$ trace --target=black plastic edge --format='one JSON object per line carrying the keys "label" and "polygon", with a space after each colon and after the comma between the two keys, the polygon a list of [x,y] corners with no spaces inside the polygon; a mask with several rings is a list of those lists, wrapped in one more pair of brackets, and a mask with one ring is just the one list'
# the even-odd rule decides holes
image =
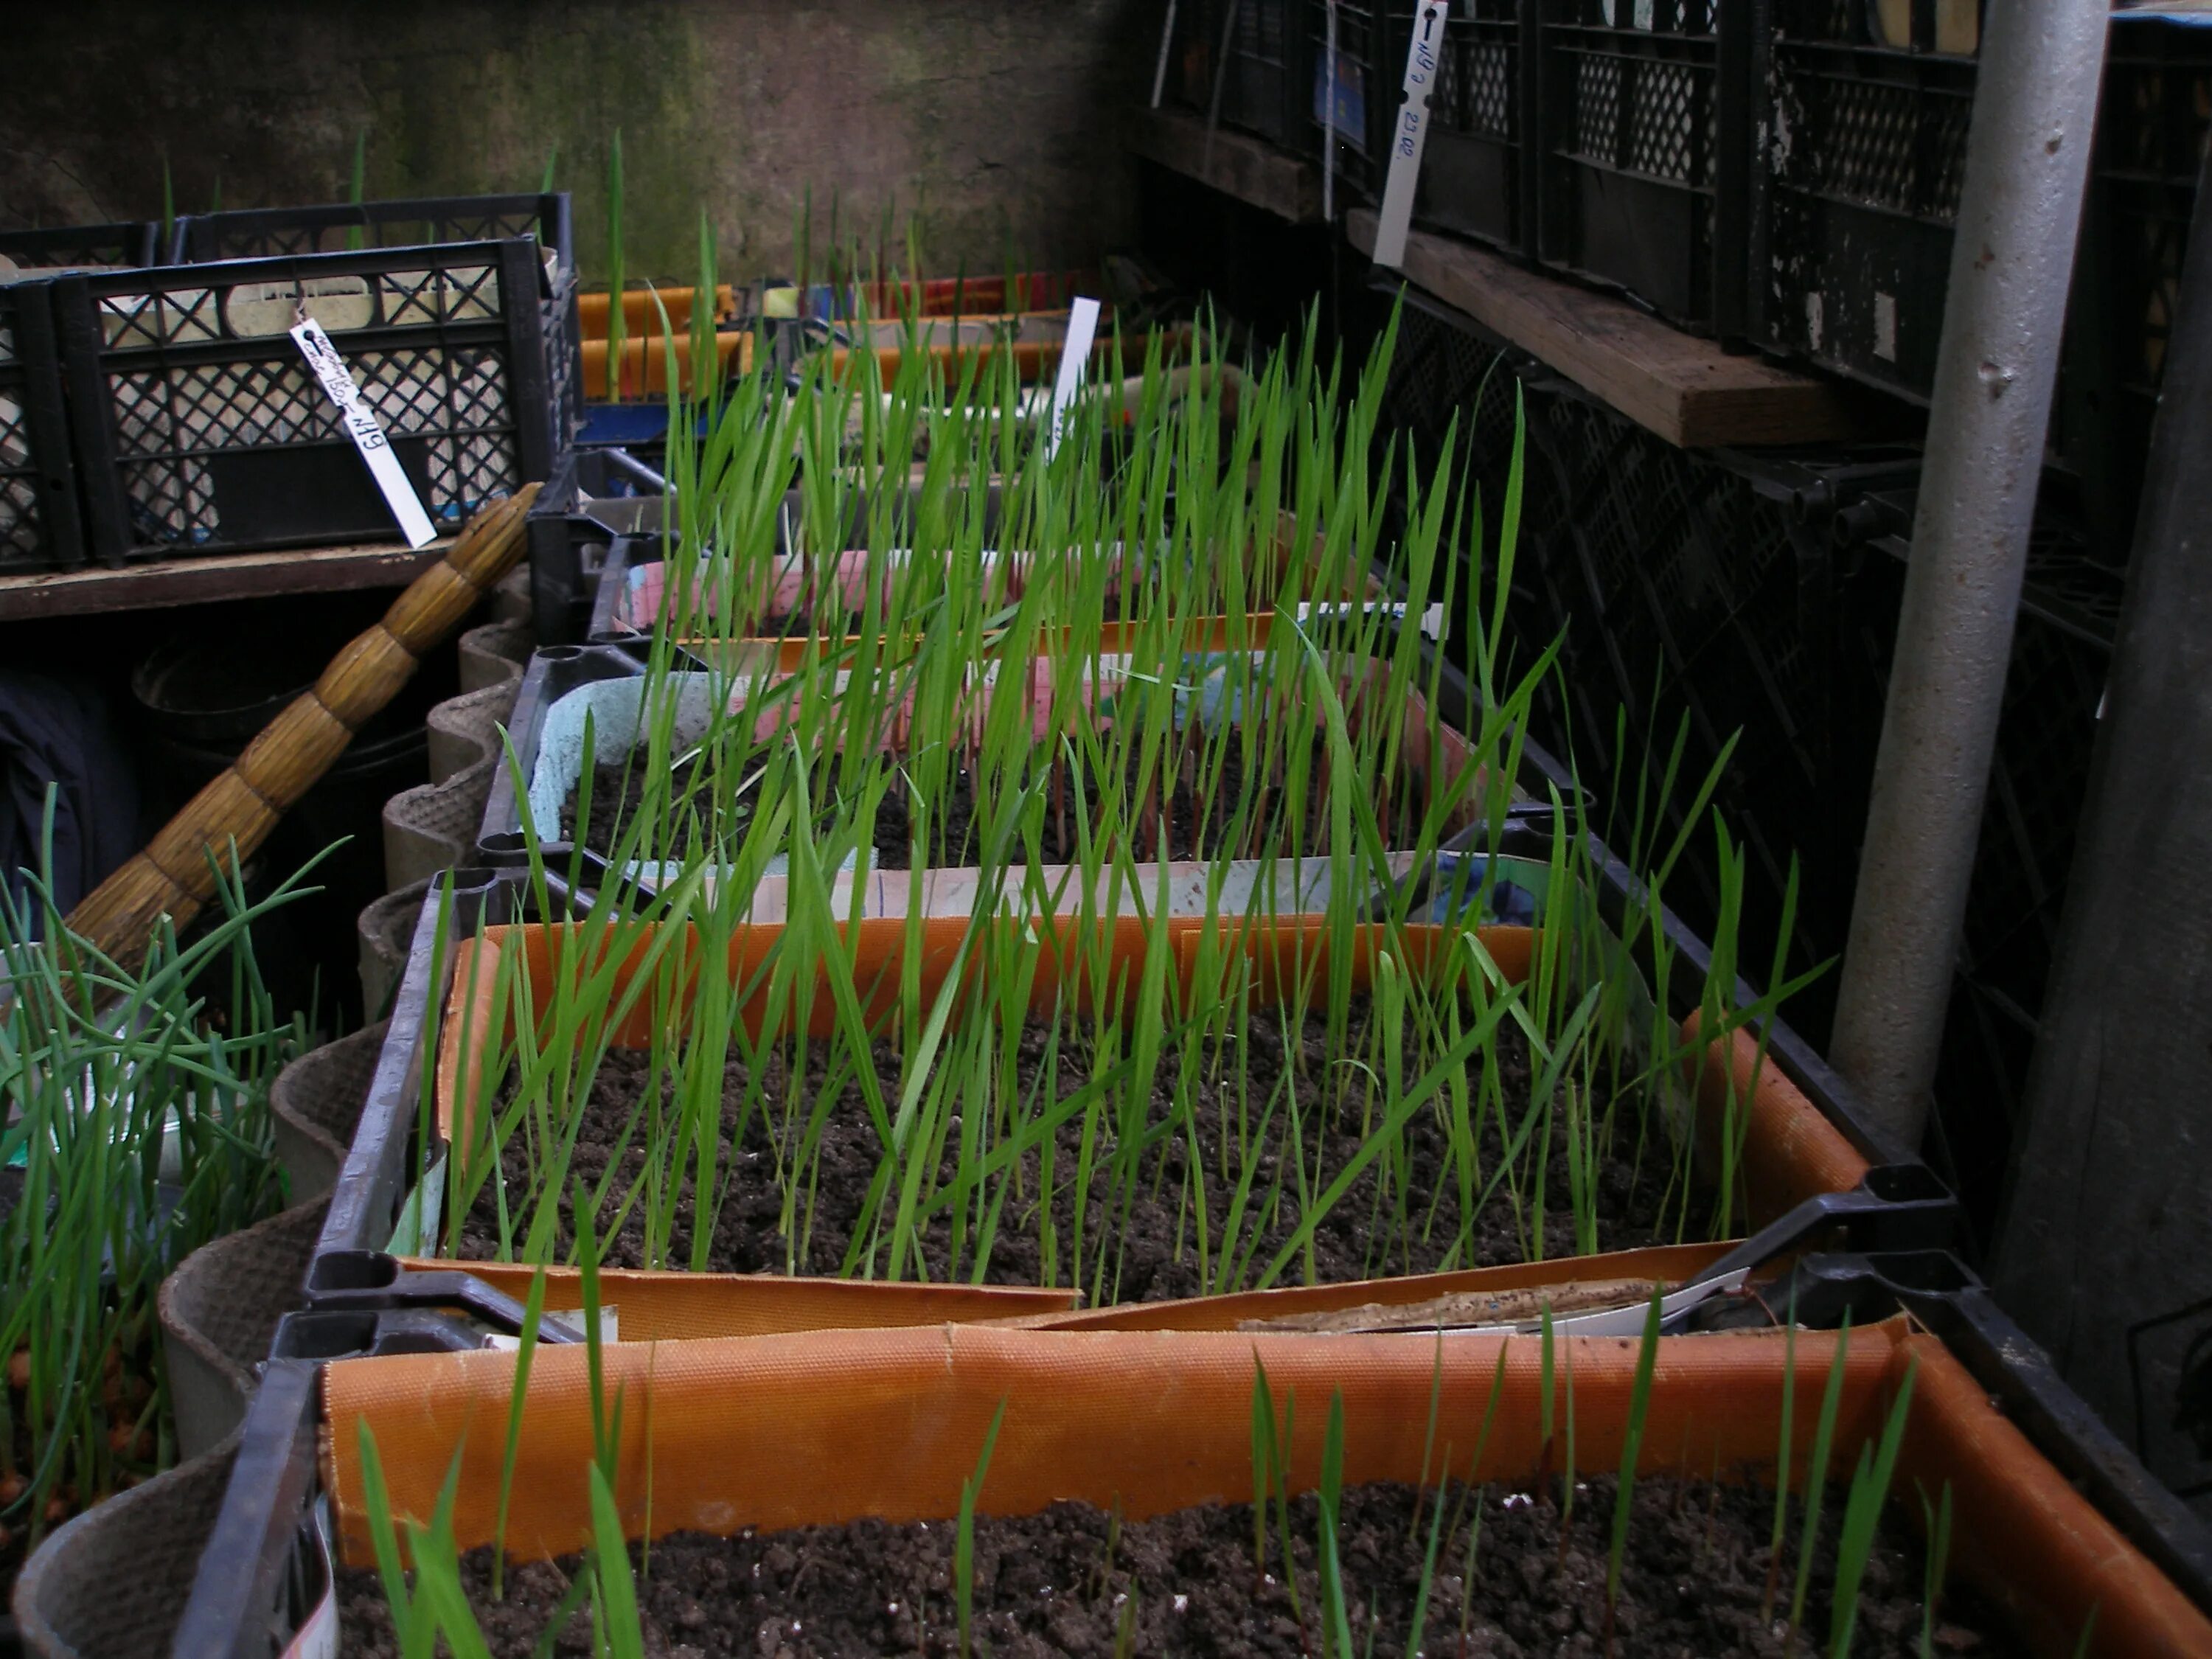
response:
{"label": "black plastic edge", "polygon": [[[176,264],[211,263],[222,233],[275,234],[357,226],[367,228],[387,223],[435,222],[451,219],[532,215],[538,221],[537,241],[555,250],[562,265],[574,265],[571,203],[568,191],[541,193],[388,199],[256,210],[236,210],[177,218],[166,251],[167,263]],[[149,225],[150,252],[157,227]]]}
{"label": "black plastic edge", "polygon": [[314,1248],[315,1257],[333,1250],[380,1249],[388,1241],[408,1180],[407,1152],[417,1121],[422,1085],[422,1042],[440,988],[431,982],[434,969],[444,972],[447,963],[433,963],[443,895],[451,883],[446,955],[449,962],[453,941],[473,933],[478,926],[514,920],[523,913],[525,895],[507,872],[475,868],[447,872],[431,888],[416,925],[387,1030],[351,1145],[331,1190],[325,1220]]}
{"label": "black plastic edge", "polygon": [[240,1447],[221,1508],[206,1542],[171,1650],[179,1659],[268,1659],[284,1637],[278,1603],[296,1551],[309,1547],[302,1534],[316,1483],[319,1401],[316,1365],[274,1360],[265,1365],[242,1425]]}

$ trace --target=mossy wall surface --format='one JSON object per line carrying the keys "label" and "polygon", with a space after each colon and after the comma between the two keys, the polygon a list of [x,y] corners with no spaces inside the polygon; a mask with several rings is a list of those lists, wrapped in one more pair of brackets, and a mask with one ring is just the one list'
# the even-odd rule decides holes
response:
{"label": "mossy wall surface", "polygon": [[635,0],[635,3],[273,3],[255,0],[204,7],[147,0],[90,0],[85,4],[0,7],[0,228],[161,216],[166,156],[178,212],[249,207],[343,199],[357,134],[367,131],[366,191],[390,197],[537,190],[552,151],[556,185],[574,192],[579,251],[588,276],[604,276],[608,141],[619,127],[624,152],[626,271],[632,277],[688,279],[696,268],[700,210],[712,217],[726,276],[792,270],[794,228],[810,186],[817,250],[827,242],[834,191],[840,239],[876,244],[888,214],[900,249],[911,225],[933,269],[998,270],[1008,258],[1079,264],[1127,239],[1133,227],[1132,170],[1122,149],[1122,124],[1144,94],[1163,8],[1158,0]]}

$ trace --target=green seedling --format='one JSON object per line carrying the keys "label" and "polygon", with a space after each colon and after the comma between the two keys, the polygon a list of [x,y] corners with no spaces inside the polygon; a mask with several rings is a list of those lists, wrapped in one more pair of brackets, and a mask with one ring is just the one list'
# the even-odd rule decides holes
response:
{"label": "green seedling", "polygon": [[1611,1530],[1606,1595],[1603,1644],[1608,1656],[1613,1650],[1615,1622],[1638,1462],[1649,1411],[1662,1313],[1662,1288],[1655,1285],[1646,1314],[1625,1434]]}
{"label": "green seedling", "polygon": [[1002,1400],[994,1412],[973,1474],[963,1482],[955,1547],[955,1583],[959,1650],[963,1659],[971,1652],[974,1579],[974,1527],[976,1506],[1005,1414],[1006,1402]]}

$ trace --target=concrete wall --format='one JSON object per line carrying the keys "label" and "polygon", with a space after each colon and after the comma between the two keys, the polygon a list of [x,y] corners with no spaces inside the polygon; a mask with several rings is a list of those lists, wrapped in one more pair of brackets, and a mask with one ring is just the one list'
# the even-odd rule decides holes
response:
{"label": "concrete wall", "polygon": [[90,0],[70,4],[0,3],[0,228],[161,216],[165,155],[179,212],[231,208],[343,199],[357,132],[367,131],[367,191],[388,196],[536,190],[554,145],[556,183],[574,192],[579,246],[588,274],[603,270],[608,139],[623,131],[628,274],[685,278],[696,270],[699,209],[712,215],[726,274],[791,270],[795,216],[811,185],[817,246],[825,241],[834,188],[842,232],[874,234],[886,210],[919,231],[926,263],[942,271],[1002,270],[1010,246],[1036,262],[1084,263],[1133,232],[1133,175],[1121,148],[1121,125],[1146,86],[1162,10],[1159,0],[647,0],[525,4],[489,0],[335,4]]}

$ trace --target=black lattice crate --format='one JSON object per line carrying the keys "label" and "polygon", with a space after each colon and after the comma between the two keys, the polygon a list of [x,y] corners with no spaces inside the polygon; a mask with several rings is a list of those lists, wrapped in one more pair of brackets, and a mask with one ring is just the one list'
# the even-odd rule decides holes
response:
{"label": "black lattice crate", "polygon": [[547,474],[556,449],[558,393],[548,374],[548,313],[574,304],[548,271],[534,240],[512,240],[61,276],[52,285],[75,452],[82,477],[89,552],[106,562],[395,538],[398,529],[362,458],[288,332],[301,304],[323,325],[376,413],[435,527],[450,533],[487,503]]}
{"label": "black lattice crate", "polygon": [[2179,295],[2180,270],[2212,124],[2212,28],[2120,14],[2112,30],[2085,222],[2069,309],[2064,376],[2054,424],[2054,448],[2082,481],[2091,521],[2100,526],[2101,557],[2124,563],[2128,552],[2171,329]]}
{"label": "black lattice crate", "polygon": [[1332,191],[1339,207],[1351,200],[1379,200],[1388,160],[1388,129],[1399,103],[1404,62],[1402,51],[1395,66],[1389,58],[1382,6],[1373,0],[1304,0],[1304,41],[1301,118],[1292,148],[1333,172]]}
{"label": "black lattice crate", "polygon": [[81,562],[83,553],[48,282],[22,282],[0,286],[0,572],[52,568]]}
{"label": "black lattice crate", "polygon": [[221,260],[533,238],[567,267],[574,264],[570,198],[565,191],[538,194],[406,198],[258,210],[240,210],[182,217],[176,222],[169,254],[173,264],[197,264]]}
{"label": "black lattice crate", "polygon": [[1720,267],[1747,224],[1747,86],[1721,71],[1724,46],[1732,56],[1747,51],[1747,8],[1706,0],[1542,0],[1540,120],[1545,139],[1538,254],[1547,264],[1625,292],[1680,327],[1726,335],[1741,331],[1740,284]]}
{"label": "black lattice crate", "polygon": [[[1529,99],[1524,76],[1522,14],[1529,0],[1455,0],[1447,16],[1428,108],[1429,125],[1413,210],[1416,222],[1445,232],[1475,237],[1509,249],[1528,250],[1531,240],[1523,204],[1522,137]],[[1390,13],[1385,62],[1402,67],[1410,45],[1412,10]],[[1395,103],[1401,87],[1392,86],[1387,98]]]}
{"label": "black lattice crate", "polygon": [[[1212,54],[1226,49],[1225,56],[1209,59],[1219,68],[1219,121],[1224,125],[1248,131],[1287,149],[1298,143],[1305,115],[1304,43],[1300,27],[1299,0],[1210,0],[1200,10]],[[1211,111],[1214,87],[1208,82],[1204,107]]]}
{"label": "black lattice crate", "polygon": [[1767,63],[1761,216],[1753,242],[1753,335],[1763,345],[1924,402],[1932,386],[1973,103],[1978,30],[1971,3],[1889,5],[1862,0],[1776,0]]}
{"label": "black lattice crate", "polygon": [[160,227],[151,222],[126,222],[107,224],[8,231],[0,231],[0,254],[22,270],[56,270],[93,267],[144,267],[156,263]]}

